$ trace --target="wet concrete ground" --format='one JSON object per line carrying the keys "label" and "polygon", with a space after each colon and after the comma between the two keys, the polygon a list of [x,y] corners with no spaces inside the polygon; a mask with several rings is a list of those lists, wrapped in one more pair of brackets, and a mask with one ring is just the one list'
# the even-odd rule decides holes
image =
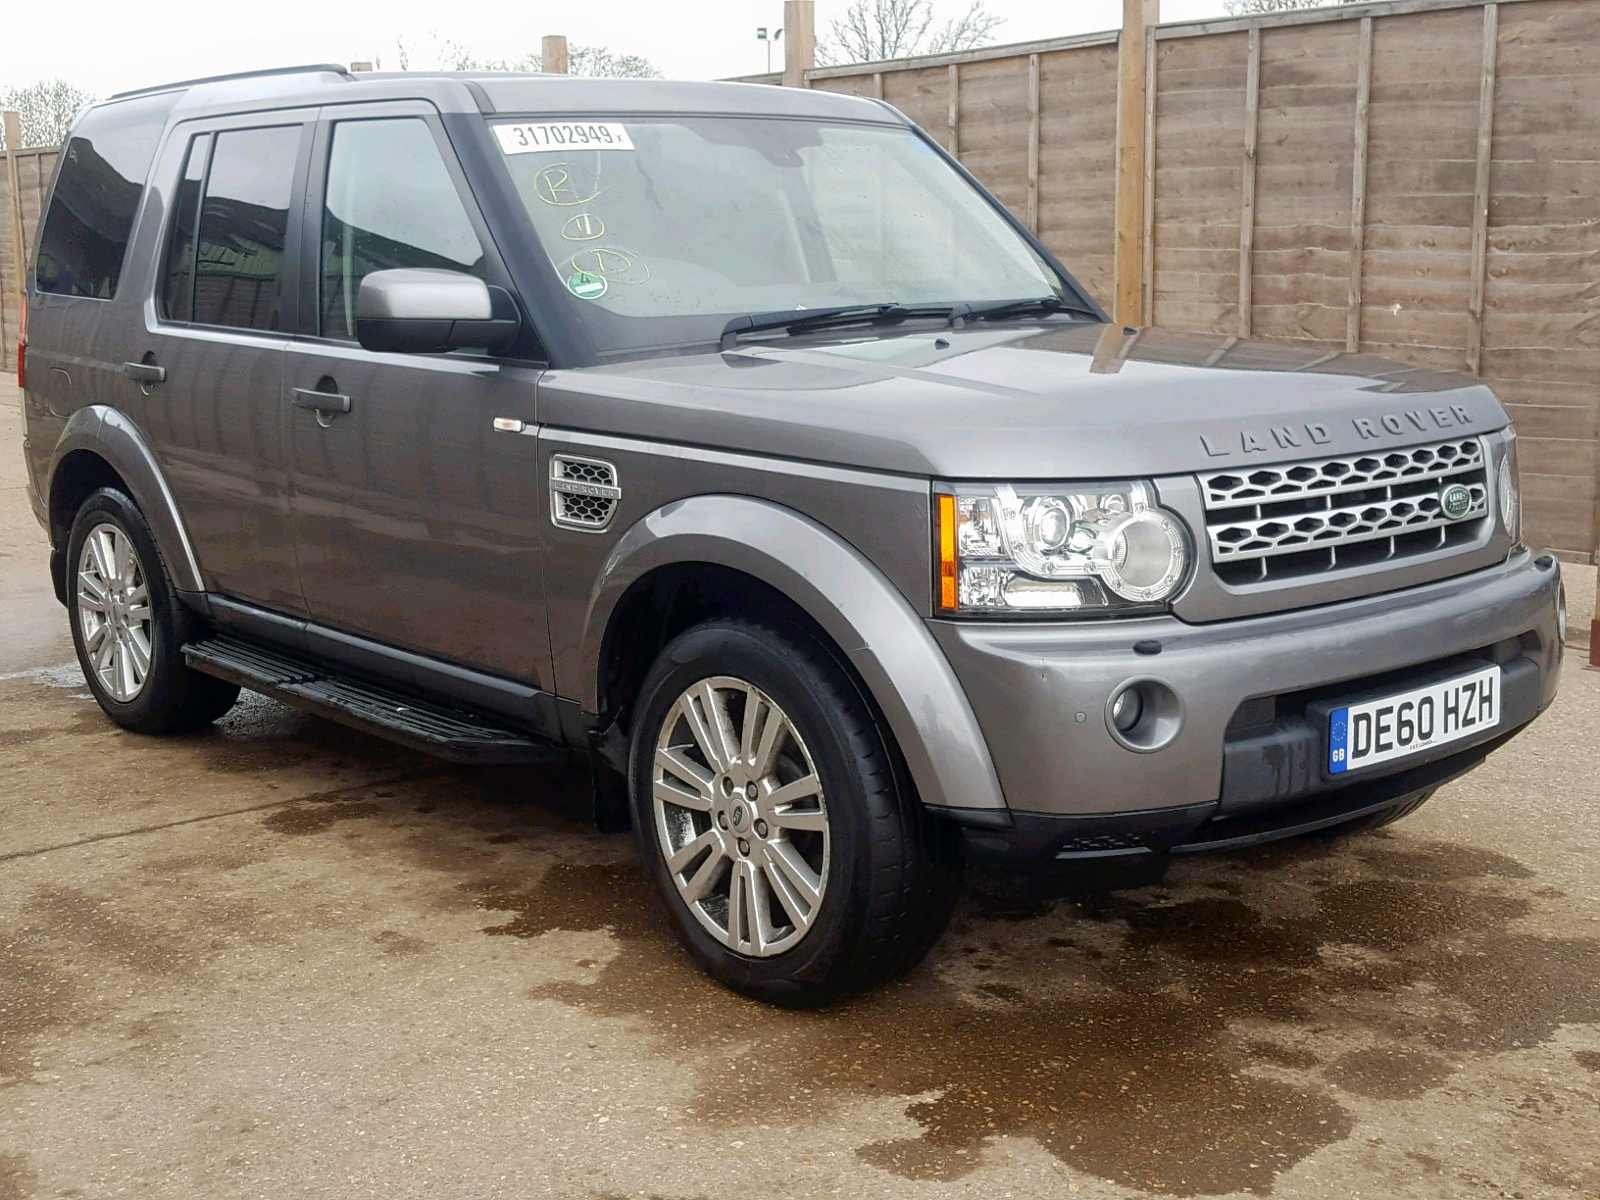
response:
{"label": "wet concrete ground", "polygon": [[[1085,1197],[1243,1195],[1298,1197],[1600,1197],[1600,676],[1569,657],[1561,701],[1531,732],[1392,831],[1181,864],[1162,887],[1020,913],[970,895],[931,960],[901,984],[816,1015],[770,1011],[718,990],[691,969],[648,902],[627,839],[583,827],[581,777],[557,770],[463,770],[420,758],[255,698],[205,735],[157,742],[116,731],[87,698],[44,574],[44,552],[10,448],[0,459],[0,997],[0,1197],[659,1197]],[[15,393],[0,393],[0,446],[16,447]]]}

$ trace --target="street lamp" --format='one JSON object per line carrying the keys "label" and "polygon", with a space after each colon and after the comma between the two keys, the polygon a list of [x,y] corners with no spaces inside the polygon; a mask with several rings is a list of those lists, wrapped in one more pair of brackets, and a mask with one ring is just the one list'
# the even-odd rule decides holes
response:
{"label": "street lamp", "polygon": [[780,40],[783,34],[782,28],[778,28],[769,33],[768,27],[758,27],[756,37],[766,44],[767,58],[767,72],[771,73],[772,68],[771,57],[774,44]]}

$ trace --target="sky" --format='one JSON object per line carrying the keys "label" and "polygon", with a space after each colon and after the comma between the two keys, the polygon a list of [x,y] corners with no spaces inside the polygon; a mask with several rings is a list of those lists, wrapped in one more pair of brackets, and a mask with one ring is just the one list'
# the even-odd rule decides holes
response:
{"label": "sky", "polygon": [[[431,57],[439,43],[451,41],[484,58],[514,58],[537,51],[543,34],[564,34],[570,41],[648,57],[670,78],[711,79],[765,71],[767,49],[754,37],[757,26],[782,26],[782,0],[587,0],[559,5],[519,0],[469,0],[459,9],[430,0],[273,0],[265,4],[225,0],[62,0],[53,3],[10,3],[0,47],[0,89],[59,77],[98,96],[183,78],[301,63],[375,61],[392,70],[400,41],[410,47],[412,67],[438,65]],[[994,35],[996,42],[1032,40],[1110,29],[1120,24],[1121,0],[987,0],[990,10],[1005,19]],[[1163,20],[1189,20],[1222,14],[1224,0],[1163,0]],[[816,0],[819,37],[850,0]],[[936,13],[950,16],[964,8],[966,0],[934,0]]]}

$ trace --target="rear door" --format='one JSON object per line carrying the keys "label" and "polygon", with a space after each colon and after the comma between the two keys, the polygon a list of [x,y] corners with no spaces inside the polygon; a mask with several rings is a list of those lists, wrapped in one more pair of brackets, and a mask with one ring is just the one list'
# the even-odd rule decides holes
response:
{"label": "rear door", "polygon": [[[289,423],[290,474],[302,585],[313,619],[338,629],[522,682],[548,687],[548,637],[544,611],[535,426],[536,363],[499,361],[481,353],[417,355],[367,352],[356,343],[354,307],[362,278],[376,269],[426,267],[465,272],[510,289],[511,284],[434,109],[420,101],[324,109],[305,212],[304,288],[301,334],[287,350],[284,397]],[[340,398],[329,411],[306,407],[305,392]]]}
{"label": "rear door", "polygon": [[135,358],[152,373],[126,385],[144,392],[143,408],[149,435],[186,521],[208,589],[284,611],[303,613],[288,503],[281,396],[284,346],[298,318],[296,283],[297,240],[291,213],[307,172],[315,112],[306,110],[179,125],[169,141],[169,154],[182,156],[151,300]]}

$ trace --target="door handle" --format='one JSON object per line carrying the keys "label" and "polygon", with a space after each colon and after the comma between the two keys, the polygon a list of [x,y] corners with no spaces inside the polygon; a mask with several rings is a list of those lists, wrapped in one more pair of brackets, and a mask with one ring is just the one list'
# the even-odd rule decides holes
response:
{"label": "door handle", "polygon": [[126,377],[144,386],[164,383],[166,379],[166,369],[153,363],[139,362],[124,362],[122,366],[122,371]]}
{"label": "door handle", "polygon": [[314,410],[319,413],[349,413],[351,409],[351,401],[349,395],[301,388],[293,388],[293,402],[296,407]]}

